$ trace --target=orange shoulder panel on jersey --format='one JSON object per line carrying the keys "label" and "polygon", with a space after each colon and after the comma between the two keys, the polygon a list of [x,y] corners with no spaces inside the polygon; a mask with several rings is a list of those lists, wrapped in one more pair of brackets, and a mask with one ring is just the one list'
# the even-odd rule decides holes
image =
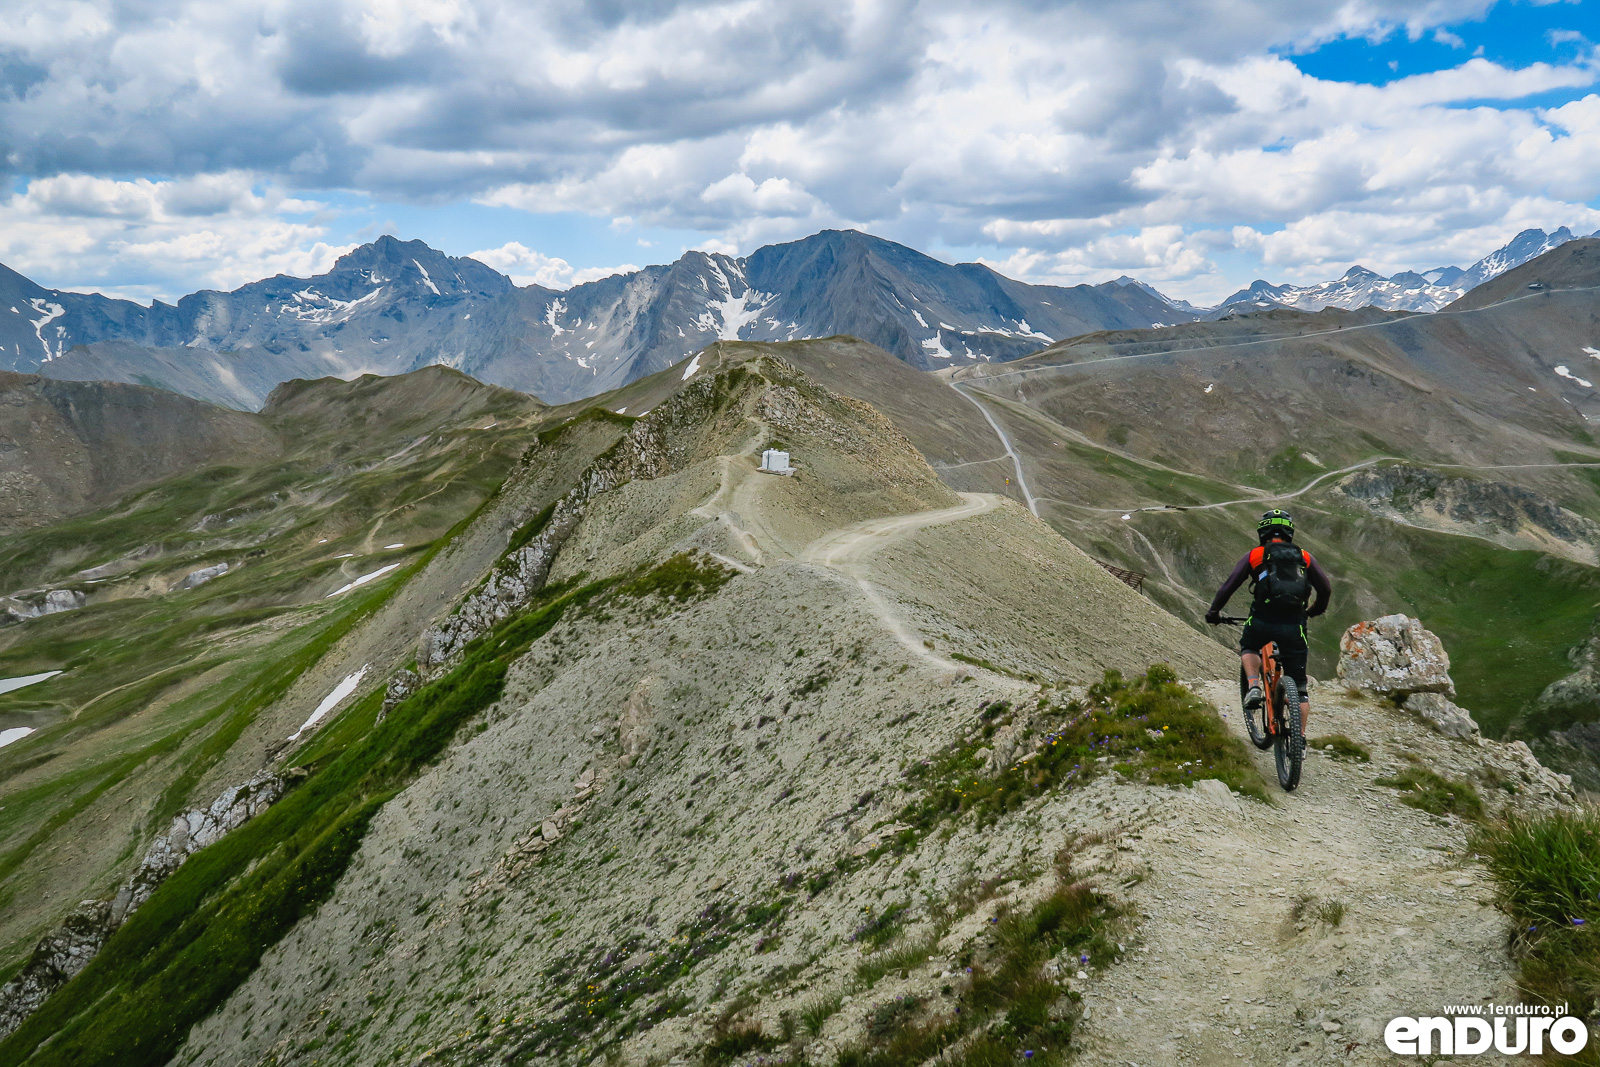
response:
{"label": "orange shoulder panel on jersey", "polygon": [[1313,566],[1313,563],[1311,555],[1308,551],[1302,549],[1302,554],[1304,558],[1305,564],[1308,569]]}
{"label": "orange shoulder panel on jersey", "polygon": [[1260,566],[1264,558],[1265,546],[1259,546],[1251,550],[1248,557],[1249,561],[1249,565],[1253,568]]}

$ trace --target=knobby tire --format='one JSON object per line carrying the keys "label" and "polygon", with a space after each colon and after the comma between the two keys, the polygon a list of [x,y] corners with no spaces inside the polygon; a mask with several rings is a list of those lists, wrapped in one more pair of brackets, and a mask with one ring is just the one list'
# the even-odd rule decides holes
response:
{"label": "knobby tire", "polygon": [[1243,698],[1248,688],[1247,677],[1242,663],[1239,676],[1240,680],[1241,706],[1250,740],[1258,750],[1266,750],[1272,746],[1273,741],[1266,729],[1265,718],[1267,711],[1266,702],[1254,710],[1243,708]]}
{"label": "knobby tire", "polygon": [[1278,688],[1277,699],[1281,728],[1274,739],[1274,754],[1280,786],[1287,792],[1293,791],[1300,782],[1305,746],[1301,708],[1301,699],[1295,679],[1283,677]]}

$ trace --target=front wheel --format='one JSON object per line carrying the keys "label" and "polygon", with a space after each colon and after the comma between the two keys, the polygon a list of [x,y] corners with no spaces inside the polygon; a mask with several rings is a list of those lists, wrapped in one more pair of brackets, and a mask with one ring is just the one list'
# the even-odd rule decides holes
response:
{"label": "front wheel", "polygon": [[1275,759],[1280,785],[1286,792],[1294,790],[1300,782],[1305,746],[1301,708],[1301,699],[1296,682],[1292,678],[1283,677],[1277,691],[1280,729],[1274,739]]}
{"label": "front wheel", "polygon": [[1249,686],[1244,668],[1241,664],[1239,677],[1240,681],[1241,709],[1251,742],[1260,750],[1265,750],[1271,747],[1273,743],[1272,739],[1265,727],[1266,703],[1253,710],[1243,707],[1243,698]]}

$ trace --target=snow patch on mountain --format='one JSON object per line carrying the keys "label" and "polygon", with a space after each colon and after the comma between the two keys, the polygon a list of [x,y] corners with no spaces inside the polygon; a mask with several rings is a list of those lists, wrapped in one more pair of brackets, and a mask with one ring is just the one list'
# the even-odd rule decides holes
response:
{"label": "snow patch on mountain", "polygon": [[559,336],[566,331],[557,321],[559,316],[565,314],[567,310],[566,301],[557,298],[546,307],[545,315],[542,321],[550,327],[554,336]]}
{"label": "snow patch on mountain", "polygon": [[412,263],[417,266],[423,277],[424,283],[435,295],[442,295],[442,294],[431,278],[427,270],[420,262],[413,258]]}
{"label": "snow patch on mountain", "polygon": [[922,347],[928,350],[932,358],[948,360],[953,358],[954,354],[943,344],[942,333],[936,333],[932,338],[926,339],[921,342]]}
{"label": "snow patch on mountain", "polygon": [[1338,279],[1309,286],[1277,285],[1259,281],[1225,301],[1220,309],[1235,310],[1242,304],[1260,308],[1280,306],[1315,312],[1331,306],[1350,310],[1373,305],[1388,310],[1433,311],[1458,298],[1465,290],[1430,283],[1424,276],[1406,271],[1387,279],[1363,267],[1355,266]]}
{"label": "snow patch on mountain", "polygon": [[382,285],[371,292],[354,300],[345,301],[330,297],[309,288],[293,294],[295,304],[285,304],[284,311],[294,315],[303,321],[320,324],[329,324],[346,322],[365,306],[377,303],[385,289]]}
{"label": "snow patch on mountain", "polygon": [[44,335],[44,330],[52,321],[65,315],[65,309],[61,304],[50,302],[41,298],[36,298],[29,301],[34,310],[40,313],[42,317],[31,321],[34,331],[42,346],[44,353],[43,362],[49,362],[64,350],[64,342],[61,338],[64,332],[59,326],[56,331],[58,341],[56,349],[52,350],[50,342]]}
{"label": "snow patch on mountain", "polygon": [[313,728],[332,710],[358,687],[370,669],[368,664],[344,678],[320,703],[303,724],[287,739],[292,742],[297,741],[309,729]]}
{"label": "snow patch on mountain", "polygon": [[1275,285],[1260,279],[1213,309],[1213,314],[1256,308],[1286,307],[1315,312],[1331,307],[1353,310],[1369,306],[1394,311],[1432,312],[1439,310],[1478,285],[1576,238],[1568,228],[1562,227],[1550,233],[1537,229],[1524,230],[1502,247],[1479,260],[1466,270],[1453,266],[1439,267],[1420,273],[1405,271],[1386,278],[1358,264],[1338,279],[1307,286]]}

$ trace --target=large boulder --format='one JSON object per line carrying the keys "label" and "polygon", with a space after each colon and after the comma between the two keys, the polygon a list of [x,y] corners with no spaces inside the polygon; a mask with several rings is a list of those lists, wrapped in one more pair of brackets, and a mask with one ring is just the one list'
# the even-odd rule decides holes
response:
{"label": "large boulder", "polygon": [[1336,676],[1347,686],[1402,701],[1413,694],[1432,693],[1455,696],[1455,687],[1449,673],[1450,663],[1441,640],[1415,619],[1401,613],[1355,624],[1342,636]]}

